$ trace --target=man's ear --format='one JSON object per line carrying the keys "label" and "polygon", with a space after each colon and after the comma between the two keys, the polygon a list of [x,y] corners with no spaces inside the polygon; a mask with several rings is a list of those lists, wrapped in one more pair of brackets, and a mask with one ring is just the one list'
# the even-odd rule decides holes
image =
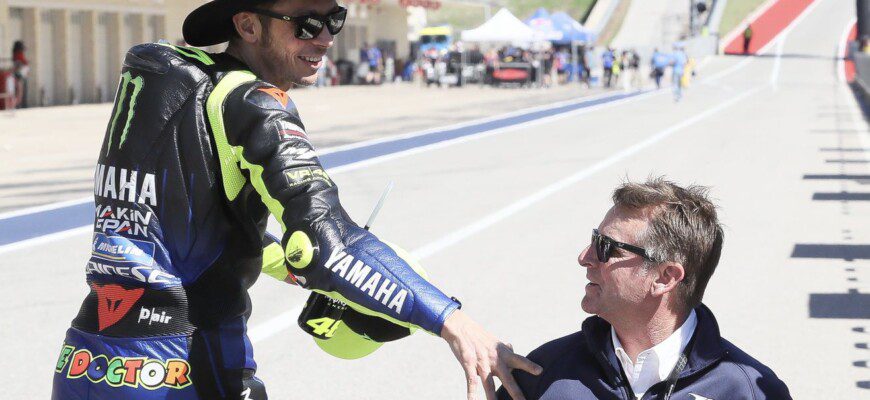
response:
{"label": "man's ear", "polygon": [[653,283],[651,293],[654,296],[661,296],[674,290],[677,286],[685,277],[685,272],[684,268],[680,263],[672,262],[664,262],[655,267],[658,272],[657,277]]}
{"label": "man's ear", "polygon": [[259,19],[256,14],[249,12],[240,12],[233,16],[232,20],[237,32],[243,41],[250,43],[256,43],[260,41],[263,30]]}

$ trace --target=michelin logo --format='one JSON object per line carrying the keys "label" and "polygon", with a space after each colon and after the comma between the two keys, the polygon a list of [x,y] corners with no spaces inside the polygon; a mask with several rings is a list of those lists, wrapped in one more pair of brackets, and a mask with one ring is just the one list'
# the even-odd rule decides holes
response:
{"label": "michelin logo", "polygon": [[131,239],[119,236],[108,236],[102,233],[95,233],[92,245],[92,256],[101,259],[118,263],[133,263],[148,266],[152,265],[155,248],[155,244],[153,242]]}
{"label": "michelin logo", "polygon": [[372,272],[372,268],[343,251],[336,249],[332,253],[324,266],[358,288],[376,301],[380,302],[400,315],[408,293],[404,288],[396,292],[398,285],[378,272]]}

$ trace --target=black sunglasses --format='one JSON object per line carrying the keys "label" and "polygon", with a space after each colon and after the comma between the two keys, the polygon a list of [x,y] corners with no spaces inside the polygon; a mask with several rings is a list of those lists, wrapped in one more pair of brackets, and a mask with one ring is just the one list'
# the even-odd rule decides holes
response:
{"label": "black sunglasses", "polygon": [[324,16],[313,14],[293,17],[281,14],[268,10],[256,8],[250,9],[251,12],[269,17],[286,21],[293,22],[296,26],[295,37],[302,40],[310,40],[316,38],[322,31],[325,26],[332,35],[336,35],[341,31],[344,26],[347,15],[347,9],[339,6],[336,10]]}
{"label": "black sunglasses", "polygon": [[604,263],[608,262],[615,248],[619,248],[641,256],[648,261],[655,261],[647,252],[645,249],[629,244],[616,241],[609,237],[601,234],[597,229],[593,229],[591,245],[596,251],[597,258],[600,262]]}

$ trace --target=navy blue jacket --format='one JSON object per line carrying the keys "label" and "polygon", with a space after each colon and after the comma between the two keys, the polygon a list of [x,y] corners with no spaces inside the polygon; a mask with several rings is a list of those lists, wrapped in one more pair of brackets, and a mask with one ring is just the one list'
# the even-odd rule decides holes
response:
{"label": "navy blue jacket", "polygon": [[[528,358],[542,366],[545,371],[538,377],[516,370],[514,376],[527,399],[565,400],[582,399],[619,399],[634,400],[634,395],[616,357],[610,334],[611,325],[597,315],[584,320],[581,331],[549,342],[530,353]],[[791,399],[788,389],[773,371],[720,336],[718,325],[711,311],[702,304],[696,310],[698,321],[696,331],[686,349],[686,365],[676,379],[671,398],[677,400],[688,399],[692,400]],[[643,399],[663,399],[671,388],[666,380],[653,386],[644,394]],[[497,394],[500,400],[511,399],[502,387]]]}

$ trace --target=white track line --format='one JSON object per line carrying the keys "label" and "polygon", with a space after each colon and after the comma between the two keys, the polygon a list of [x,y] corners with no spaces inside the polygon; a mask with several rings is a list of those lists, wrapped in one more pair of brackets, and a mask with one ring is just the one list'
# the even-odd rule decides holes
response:
{"label": "white track line", "polygon": [[[411,252],[415,257],[422,260],[438,253],[526,209],[560,191],[572,186],[602,170],[628,158],[654,144],[681,130],[709,117],[758,92],[767,86],[761,86],[756,88],[745,91],[718,105],[679,123],[656,133],[645,140],[614,154],[603,160],[596,163],[554,183],[472,223],[450,233]],[[298,308],[282,313],[251,329],[249,335],[256,335],[256,340],[252,337],[251,341],[262,341],[293,325]]]}
{"label": "white track line", "polygon": [[302,308],[301,304],[270,319],[247,330],[248,336],[252,343],[256,343],[266,339],[294,325]]}
{"label": "white track line", "polygon": [[781,66],[781,58],[784,45],[793,29],[824,0],[815,0],[808,6],[778,34],[775,38],[777,42],[776,59],[771,74],[770,82],[774,90],[777,90]]}
{"label": "white track line", "polygon": [[836,53],[837,61],[836,71],[837,69],[838,82],[847,83],[847,79],[845,73],[845,59],[848,54],[848,37],[852,27],[857,23],[857,18],[853,17],[846,26],[841,35],[838,44],[837,55]]}

